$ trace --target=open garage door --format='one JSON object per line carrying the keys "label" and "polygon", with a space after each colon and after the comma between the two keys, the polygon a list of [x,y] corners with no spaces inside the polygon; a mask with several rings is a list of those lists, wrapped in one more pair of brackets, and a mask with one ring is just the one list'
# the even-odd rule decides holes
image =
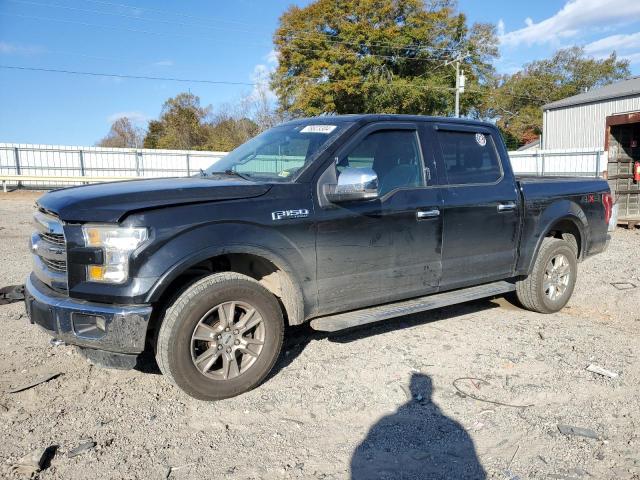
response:
{"label": "open garage door", "polygon": [[608,177],[610,187],[618,206],[618,219],[620,223],[625,223],[632,225],[640,222],[640,182],[633,181],[633,166],[635,161],[640,161],[640,112],[609,116],[606,120],[606,130],[605,147],[608,152]]}

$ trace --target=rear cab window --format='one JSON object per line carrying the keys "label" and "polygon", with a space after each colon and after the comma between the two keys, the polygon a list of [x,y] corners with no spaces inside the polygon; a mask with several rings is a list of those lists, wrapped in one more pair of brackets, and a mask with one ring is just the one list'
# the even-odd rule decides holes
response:
{"label": "rear cab window", "polygon": [[445,183],[449,185],[488,184],[498,182],[502,177],[503,171],[492,136],[484,132],[437,130],[437,136],[441,151],[445,176]]}

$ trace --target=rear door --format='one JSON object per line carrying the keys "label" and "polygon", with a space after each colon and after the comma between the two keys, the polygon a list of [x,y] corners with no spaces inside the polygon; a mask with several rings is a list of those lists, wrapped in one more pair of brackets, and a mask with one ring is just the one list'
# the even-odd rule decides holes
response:
{"label": "rear door", "polygon": [[435,124],[433,134],[438,143],[437,156],[439,180],[443,187],[443,236],[441,289],[455,288],[510,277],[514,270],[517,251],[517,239],[521,206],[515,182],[509,165],[503,165],[499,151],[500,139],[495,137],[494,130],[481,126],[450,124]]}

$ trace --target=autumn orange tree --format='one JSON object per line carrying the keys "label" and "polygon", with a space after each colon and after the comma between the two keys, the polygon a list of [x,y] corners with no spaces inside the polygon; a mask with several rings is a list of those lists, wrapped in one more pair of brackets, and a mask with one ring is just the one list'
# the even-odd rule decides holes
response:
{"label": "autumn orange tree", "polygon": [[290,115],[316,115],[324,113],[402,113],[448,115],[453,112],[455,70],[449,62],[459,56],[467,79],[467,89],[477,94],[462,96],[461,112],[471,114],[481,102],[483,84],[493,73],[492,61],[498,54],[494,25],[477,23],[469,27],[465,14],[457,12],[455,0],[318,0],[303,8],[292,6],[281,17],[273,39],[280,63],[272,77],[271,86],[278,96],[279,108]]}

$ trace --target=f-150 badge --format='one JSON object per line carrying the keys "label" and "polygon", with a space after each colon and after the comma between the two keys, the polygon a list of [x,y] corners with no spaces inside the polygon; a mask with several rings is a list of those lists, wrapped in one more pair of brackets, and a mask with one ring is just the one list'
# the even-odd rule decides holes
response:
{"label": "f-150 badge", "polygon": [[272,212],[272,220],[277,220],[297,218],[304,218],[309,216],[309,209],[293,209],[289,210],[276,211]]}

